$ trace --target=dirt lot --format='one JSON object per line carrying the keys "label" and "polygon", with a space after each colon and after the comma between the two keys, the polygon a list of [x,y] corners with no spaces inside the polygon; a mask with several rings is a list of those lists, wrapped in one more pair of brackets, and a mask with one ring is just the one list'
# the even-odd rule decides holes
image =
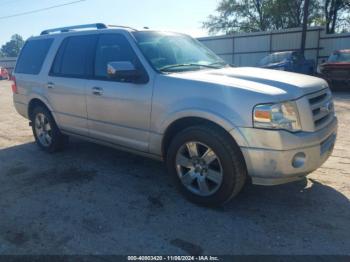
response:
{"label": "dirt lot", "polygon": [[174,188],[161,163],[82,141],[73,140],[64,152],[52,155],[40,151],[34,143],[28,122],[16,113],[13,106],[9,82],[3,80],[0,84],[0,254],[217,254],[350,254],[350,117],[350,93],[335,93],[336,108],[340,123],[339,137],[332,157],[322,168],[310,175],[307,181],[274,187],[247,186],[239,196],[226,207],[218,209],[209,209],[196,206],[183,199]]}

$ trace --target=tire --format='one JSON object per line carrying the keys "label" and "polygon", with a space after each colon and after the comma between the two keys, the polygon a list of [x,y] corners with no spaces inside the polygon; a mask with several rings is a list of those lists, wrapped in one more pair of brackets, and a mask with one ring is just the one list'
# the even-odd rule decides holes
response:
{"label": "tire", "polygon": [[68,141],[68,137],[62,134],[59,129],[49,110],[42,106],[38,106],[34,108],[31,114],[32,131],[36,142],[39,147],[43,150],[49,153],[53,153],[62,150]]}
{"label": "tire", "polygon": [[215,126],[207,125],[198,125],[186,129],[177,134],[171,142],[167,153],[166,162],[168,170],[171,175],[174,179],[176,185],[183,194],[191,201],[197,204],[208,206],[220,206],[228,202],[239,193],[244,186],[247,174],[244,158],[237,144],[222,130]]}

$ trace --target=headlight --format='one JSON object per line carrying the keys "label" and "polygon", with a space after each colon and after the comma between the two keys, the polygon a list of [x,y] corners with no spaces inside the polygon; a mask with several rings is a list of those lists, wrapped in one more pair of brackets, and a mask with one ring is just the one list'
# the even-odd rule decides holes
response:
{"label": "headlight", "polygon": [[283,129],[294,132],[300,131],[301,127],[298,110],[295,102],[287,102],[276,104],[271,104],[257,105],[254,109],[254,113],[253,117],[254,121],[254,127],[259,128],[279,129]]}

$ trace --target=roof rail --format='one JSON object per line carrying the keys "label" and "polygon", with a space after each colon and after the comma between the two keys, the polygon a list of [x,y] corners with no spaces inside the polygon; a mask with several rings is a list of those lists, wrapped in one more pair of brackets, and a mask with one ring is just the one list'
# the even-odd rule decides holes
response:
{"label": "roof rail", "polygon": [[69,32],[75,29],[85,29],[89,28],[104,29],[108,28],[105,24],[101,23],[97,23],[93,24],[90,24],[80,25],[65,27],[50,29],[42,31],[40,35],[44,35],[56,32],[61,32],[61,33],[65,32]]}
{"label": "roof rail", "polygon": [[117,28],[123,28],[130,29],[134,31],[139,31],[136,29],[128,26],[116,25],[108,25],[108,27]]}

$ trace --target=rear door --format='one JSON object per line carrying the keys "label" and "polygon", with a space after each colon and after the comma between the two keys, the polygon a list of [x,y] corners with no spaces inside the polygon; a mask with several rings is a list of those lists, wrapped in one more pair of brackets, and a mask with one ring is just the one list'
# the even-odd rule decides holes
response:
{"label": "rear door", "polygon": [[[136,83],[124,81],[119,81],[115,79],[109,79],[107,75],[107,64],[110,62],[123,62],[128,61],[134,64],[136,68],[145,73],[147,78],[147,74],[144,69],[133,48],[125,35],[118,33],[110,33],[108,34],[101,34],[96,46],[94,73],[92,79],[89,81],[87,91],[87,103],[88,119],[90,135],[94,138],[141,151],[148,151],[150,116],[151,112],[152,82],[147,80],[143,83]],[[99,92],[94,92],[97,88]]]}
{"label": "rear door", "polygon": [[96,35],[80,35],[76,36],[71,36],[64,39],[57,53],[50,72],[47,84],[49,101],[53,109],[59,125],[62,130],[82,135],[88,135],[87,115],[86,106],[86,88],[88,75],[91,75],[93,63],[93,53],[94,47],[97,37]]}

